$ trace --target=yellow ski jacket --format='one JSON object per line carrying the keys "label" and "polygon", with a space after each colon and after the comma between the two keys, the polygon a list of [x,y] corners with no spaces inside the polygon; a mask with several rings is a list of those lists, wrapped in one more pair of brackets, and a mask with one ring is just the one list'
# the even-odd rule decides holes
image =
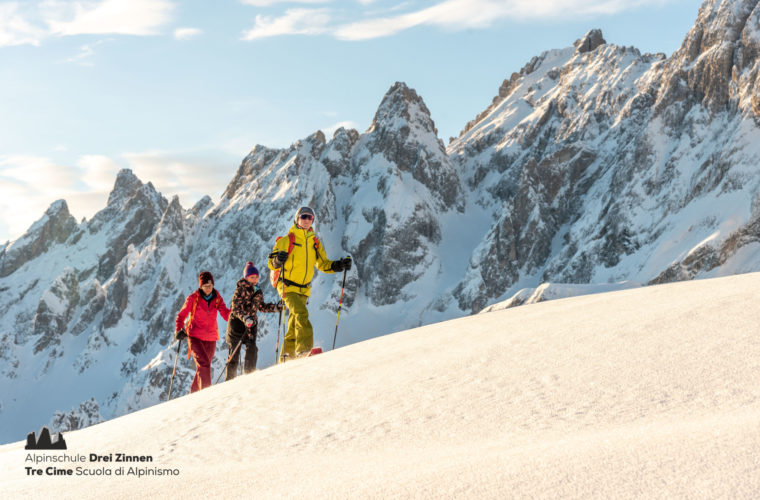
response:
{"label": "yellow ski jacket", "polygon": [[[284,265],[280,269],[273,267],[273,259],[268,259],[268,267],[273,272],[280,270],[281,278],[277,284],[278,293],[283,296],[283,284],[285,293],[295,292],[303,295],[310,296],[311,284],[316,268],[325,273],[334,273],[331,269],[332,261],[328,259],[320,240],[318,244],[313,229],[303,230],[294,223],[288,233],[294,235],[293,247]],[[290,236],[279,237],[273,248],[273,252],[288,251],[290,244]]]}

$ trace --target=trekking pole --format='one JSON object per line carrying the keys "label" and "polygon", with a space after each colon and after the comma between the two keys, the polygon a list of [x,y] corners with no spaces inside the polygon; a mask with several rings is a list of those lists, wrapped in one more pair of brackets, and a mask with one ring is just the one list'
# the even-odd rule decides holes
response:
{"label": "trekking pole", "polygon": [[175,361],[173,370],[170,382],[170,385],[167,398],[167,402],[170,399],[171,395],[174,377],[176,373],[177,363],[181,345],[183,339],[179,339],[178,344],[177,351],[175,357]]}
{"label": "trekking pole", "polygon": [[235,355],[241,346],[245,337],[248,334],[244,334],[241,338],[240,340],[233,351],[228,357],[225,365],[223,370],[221,372],[215,383],[216,384],[218,383],[224,373],[226,373],[227,366],[228,366],[231,360]]}
{"label": "trekking pole", "polygon": [[[276,347],[275,364],[279,364],[279,355],[280,335],[280,331],[283,320],[284,312],[284,303],[283,299],[284,293],[284,285],[283,287],[282,293],[280,301],[281,309],[278,321],[277,338]],[[282,274],[281,273],[278,280],[281,284],[282,280]]]}
{"label": "trekking pole", "polygon": [[332,350],[334,350],[337,336],[338,326],[339,319],[341,310],[344,291],[347,271],[345,268],[342,282],[341,293],[339,303],[339,307],[337,315],[336,324],[333,343]]}

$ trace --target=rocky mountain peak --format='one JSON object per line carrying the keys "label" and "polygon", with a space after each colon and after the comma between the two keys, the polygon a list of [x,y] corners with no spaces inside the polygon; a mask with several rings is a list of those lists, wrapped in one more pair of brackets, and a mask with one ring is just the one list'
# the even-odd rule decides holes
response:
{"label": "rocky mountain peak", "polygon": [[463,205],[462,190],[458,176],[447,155],[442,141],[438,138],[437,131],[429,111],[421,97],[412,89],[402,82],[396,82],[383,97],[372,124],[361,141],[372,155],[379,155],[389,162],[395,165],[399,172],[410,172],[413,178],[425,186],[437,199],[437,210],[461,209]]}
{"label": "rocky mountain peak", "polygon": [[107,205],[110,206],[130,198],[143,184],[130,169],[121,169],[118,174],[113,189],[109,195]]}
{"label": "rocky mountain peak", "polygon": [[370,133],[378,129],[397,130],[405,126],[412,125],[437,136],[438,132],[431,117],[429,110],[420,96],[403,82],[396,82],[386,93],[379,106],[372,123],[367,132]]}
{"label": "rocky mountain peak", "polygon": [[201,216],[213,205],[213,201],[209,195],[204,195],[190,210],[191,213],[197,216]]}
{"label": "rocky mountain peak", "polygon": [[[760,114],[760,99],[756,95],[755,83],[758,71],[758,57],[760,53],[760,0],[707,0],[700,9],[696,22],[686,36],[681,46],[669,61],[665,79],[666,85],[658,98],[657,113],[661,112],[675,102],[695,101],[714,114],[738,106],[750,108],[756,115]],[[682,113],[672,117],[665,117],[668,124],[680,123]]]}
{"label": "rocky mountain peak", "polygon": [[706,0],[700,8],[696,22],[687,35],[681,47],[688,55],[688,59],[692,61],[709,50],[725,42],[735,44],[741,37],[746,28],[757,30],[758,26],[748,26],[748,21],[751,15],[757,8],[759,0]]}
{"label": "rocky mountain peak", "polygon": [[575,41],[574,45],[577,49],[578,53],[590,52],[594,50],[598,47],[607,43],[603,36],[601,29],[592,29],[585,34],[581,39]]}
{"label": "rocky mountain peak", "polygon": [[58,243],[63,243],[77,227],[76,221],[69,211],[65,200],[57,200],[51,204],[42,217],[33,224],[22,237],[8,245],[0,254],[0,277],[8,276],[27,262],[37,257],[48,250],[52,246]]}
{"label": "rocky mountain peak", "polygon": [[123,217],[123,211],[150,213],[157,223],[169,203],[155,188],[151,182],[144,183],[129,169],[122,169],[118,174],[113,189],[109,195],[107,206],[95,215],[88,225],[91,233],[97,231],[109,221]]}
{"label": "rocky mountain peak", "polygon": [[181,205],[178,195],[174,195],[171,200],[163,214],[161,219],[159,223],[159,227],[165,224],[169,223],[173,224],[184,219],[184,210]]}
{"label": "rocky mountain peak", "polygon": [[174,195],[163,213],[152,238],[157,245],[176,244],[180,246],[184,243],[184,222],[185,212],[180,203],[178,195]]}
{"label": "rocky mountain peak", "polygon": [[45,213],[48,217],[54,217],[64,216],[70,215],[67,203],[64,199],[60,199],[53,202],[48,208]]}

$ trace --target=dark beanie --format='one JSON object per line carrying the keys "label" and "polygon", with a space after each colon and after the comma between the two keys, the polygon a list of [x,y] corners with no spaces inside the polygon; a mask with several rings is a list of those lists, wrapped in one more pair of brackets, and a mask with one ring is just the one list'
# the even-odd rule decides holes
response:
{"label": "dark beanie", "polygon": [[214,285],[214,279],[212,274],[208,271],[204,271],[199,274],[199,287],[203,285],[205,283],[210,282]]}
{"label": "dark beanie", "polygon": [[253,262],[248,261],[244,269],[243,277],[246,278],[249,276],[254,275],[259,275],[259,273],[258,269],[254,266]]}

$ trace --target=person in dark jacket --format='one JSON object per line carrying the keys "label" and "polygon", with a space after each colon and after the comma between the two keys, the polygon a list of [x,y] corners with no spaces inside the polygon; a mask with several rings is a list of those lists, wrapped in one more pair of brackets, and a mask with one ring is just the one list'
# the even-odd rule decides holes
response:
{"label": "person in dark jacket", "polygon": [[[244,344],[246,349],[243,369],[246,374],[256,370],[258,349],[256,344],[258,320],[256,312],[278,312],[282,310],[282,304],[266,303],[261,290],[258,286],[259,272],[252,262],[247,262],[243,274],[243,279],[238,280],[231,304],[231,311],[227,327],[226,340],[229,350],[229,362],[227,366],[225,380],[231,380],[236,376],[238,367],[240,352]],[[242,340],[242,344],[238,346]]]}
{"label": "person in dark jacket", "polygon": [[[191,387],[191,393],[207,387],[211,385],[211,365],[219,336],[217,321],[217,311],[226,322],[230,316],[230,312],[221,296],[214,288],[214,279],[212,274],[206,270],[199,274],[199,288],[187,297],[183,306],[176,318],[175,331],[175,339],[180,340],[187,338],[189,348],[188,359],[192,353],[196,366],[196,372]],[[187,326],[184,325],[189,315]]]}

